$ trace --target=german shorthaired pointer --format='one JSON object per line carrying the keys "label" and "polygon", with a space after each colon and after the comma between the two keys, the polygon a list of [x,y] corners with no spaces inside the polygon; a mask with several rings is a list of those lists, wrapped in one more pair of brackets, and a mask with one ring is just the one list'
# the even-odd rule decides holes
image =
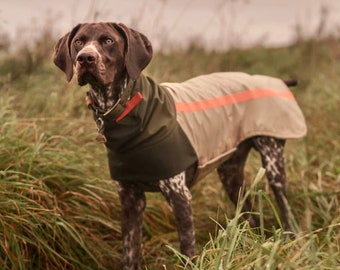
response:
{"label": "german shorthaired pointer", "polygon": [[[152,47],[148,39],[142,34],[122,24],[112,23],[77,24],[71,31],[61,38],[55,48],[54,62],[66,75],[67,81],[71,81],[74,73],[80,86],[88,84],[92,87],[87,94],[87,105],[92,110],[98,129],[98,141],[106,144],[111,176],[117,182],[122,209],[123,269],[138,269],[141,258],[140,254],[143,212],[146,206],[145,192],[160,191],[172,207],[178,230],[181,252],[189,257],[195,256],[195,242],[194,225],[191,207],[191,195],[189,188],[197,181],[216,168],[221,182],[234,204],[238,202],[240,193],[243,189],[243,169],[250,149],[254,148],[259,152],[268,179],[277,201],[284,230],[291,230],[286,201],[284,160],[283,155],[285,139],[302,137],[307,132],[303,116],[285,82],[275,78],[235,72],[217,73],[197,77],[182,83],[156,84],[152,79],[141,74],[152,58]],[[255,227],[260,223],[255,215],[248,215],[249,223]],[[246,201],[243,211],[251,212],[252,208],[251,201]]]}

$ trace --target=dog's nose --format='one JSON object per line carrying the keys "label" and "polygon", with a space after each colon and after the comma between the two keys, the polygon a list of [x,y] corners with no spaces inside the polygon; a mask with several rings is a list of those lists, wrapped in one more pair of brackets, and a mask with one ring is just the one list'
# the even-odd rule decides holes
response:
{"label": "dog's nose", "polygon": [[88,52],[85,52],[81,53],[81,54],[77,56],[77,62],[81,65],[90,65],[95,63],[96,61],[96,55],[94,53]]}

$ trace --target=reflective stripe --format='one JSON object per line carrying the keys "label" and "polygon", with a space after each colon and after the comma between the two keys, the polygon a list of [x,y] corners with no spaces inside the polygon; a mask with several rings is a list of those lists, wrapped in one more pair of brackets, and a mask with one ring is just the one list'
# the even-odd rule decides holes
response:
{"label": "reflective stripe", "polygon": [[290,99],[295,100],[293,94],[289,91],[279,92],[274,90],[268,89],[250,89],[252,90],[247,90],[210,99],[191,102],[178,102],[175,104],[177,112],[193,112],[212,109],[214,108],[226,106],[247,101],[255,99],[265,98],[272,97],[278,97]]}
{"label": "reflective stripe", "polygon": [[142,101],[143,97],[141,93],[139,92],[137,92],[126,104],[126,106],[123,112],[117,117],[115,121],[118,122],[122,119],[130,112]]}

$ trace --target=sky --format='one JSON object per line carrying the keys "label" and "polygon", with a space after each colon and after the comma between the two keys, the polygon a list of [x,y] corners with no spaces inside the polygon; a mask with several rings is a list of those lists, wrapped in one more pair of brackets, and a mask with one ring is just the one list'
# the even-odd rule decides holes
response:
{"label": "sky", "polygon": [[304,36],[313,35],[320,25],[321,19],[324,15],[324,30],[340,34],[340,0],[334,0],[138,0],[59,0],[55,1],[43,0],[0,0],[0,32],[7,32],[14,43],[32,40],[44,30],[52,31],[55,37],[59,37],[72,29],[73,26],[80,22],[104,21],[115,22],[121,22],[145,34],[151,41],[155,49],[171,48],[185,45],[192,43],[215,49],[226,49],[232,47],[245,47],[260,44],[268,46],[284,46],[296,39],[297,25]]}

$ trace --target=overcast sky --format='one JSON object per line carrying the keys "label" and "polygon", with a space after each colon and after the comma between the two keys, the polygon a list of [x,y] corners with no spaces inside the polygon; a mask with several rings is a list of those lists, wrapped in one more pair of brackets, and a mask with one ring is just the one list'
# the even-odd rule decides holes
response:
{"label": "overcast sky", "polygon": [[314,33],[320,23],[322,6],[327,18],[325,28],[329,31],[340,32],[340,0],[142,0],[138,1],[134,0],[59,0],[55,1],[39,0],[0,0],[0,31],[9,33],[13,40],[28,40],[39,33],[43,27],[52,29],[53,33],[58,37],[70,30],[77,22],[94,21],[104,21],[121,22],[133,27],[148,36],[155,48],[184,45],[191,41],[213,48],[223,49],[232,46],[244,46],[261,43],[268,45],[285,45],[294,39],[296,25],[301,26],[302,32],[306,35]]}

